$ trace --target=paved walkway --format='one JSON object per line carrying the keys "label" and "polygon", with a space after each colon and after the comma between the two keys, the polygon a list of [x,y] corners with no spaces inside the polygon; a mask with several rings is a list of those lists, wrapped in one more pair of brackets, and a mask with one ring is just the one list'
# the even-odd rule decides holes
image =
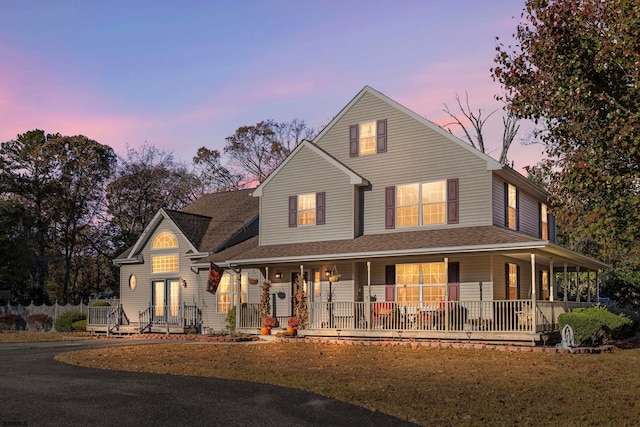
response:
{"label": "paved walkway", "polygon": [[111,371],[66,365],[53,359],[55,354],[66,351],[122,345],[146,344],[147,340],[93,340],[89,341],[15,344],[0,344],[0,426],[183,426],[352,426],[405,426],[410,424],[389,416],[306,392],[282,387],[231,380]]}

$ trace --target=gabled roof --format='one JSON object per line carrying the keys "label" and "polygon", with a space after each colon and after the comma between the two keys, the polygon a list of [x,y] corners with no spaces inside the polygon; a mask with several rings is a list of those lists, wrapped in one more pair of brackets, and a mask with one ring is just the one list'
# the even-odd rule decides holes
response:
{"label": "gabled roof", "polygon": [[133,246],[125,251],[114,260],[117,264],[141,262],[140,253],[162,221],[169,221],[176,229],[180,231],[189,242],[188,257],[199,258],[206,256],[211,252],[221,251],[232,238],[236,242],[241,239],[243,230],[248,230],[255,222],[257,218],[259,201],[251,196],[252,189],[208,194],[202,196],[181,211],[168,210],[160,209]]}
{"label": "gabled roof", "polygon": [[239,231],[244,229],[257,218],[259,211],[259,201],[251,196],[253,189],[216,193],[204,195],[182,210],[183,213],[209,216],[211,220],[198,246],[199,252],[215,252]]}
{"label": "gabled roof", "polygon": [[502,169],[502,165],[498,161],[476,149],[462,140],[439,126],[409,109],[383,94],[377,91],[369,86],[365,86],[333,119],[314,139],[314,143],[322,139],[323,136],[330,131],[337,122],[341,119],[343,115],[353,107],[354,104],[366,94],[370,94],[382,101],[410,116],[430,129],[470,152],[486,161],[488,170],[498,170]]}
{"label": "gabled roof", "polygon": [[303,140],[294,150],[260,185],[253,193],[254,198],[262,196],[263,189],[278,172],[293,158],[294,158],[297,153],[304,148],[308,148],[315,153],[321,158],[349,177],[350,184],[360,186],[364,186],[368,185],[368,181],[338,160],[319,147],[314,143],[308,140]]}

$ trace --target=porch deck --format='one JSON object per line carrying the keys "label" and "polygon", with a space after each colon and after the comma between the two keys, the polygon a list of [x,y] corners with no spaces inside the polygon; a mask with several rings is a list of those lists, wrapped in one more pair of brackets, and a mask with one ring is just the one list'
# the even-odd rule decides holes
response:
{"label": "porch deck", "polygon": [[138,322],[130,322],[121,305],[109,306],[89,307],[87,319],[87,330],[92,332],[119,335],[143,333],[158,333],[183,334],[192,331],[199,332],[202,324],[202,312],[196,305],[164,306],[150,306],[146,309],[138,313]]}
{"label": "porch deck", "polygon": [[[435,305],[406,305],[393,302],[319,302],[309,303],[309,321],[307,327],[298,333],[307,336],[334,337],[387,338],[500,341],[542,342],[544,337],[552,337],[558,330],[558,316],[574,307],[577,303],[538,301],[534,303],[530,300],[510,300],[508,301],[457,301],[441,302]],[[246,304],[239,311],[238,326],[240,330],[251,333],[260,328],[259,304]],[[278,320],[286,325],[286,317]]]}

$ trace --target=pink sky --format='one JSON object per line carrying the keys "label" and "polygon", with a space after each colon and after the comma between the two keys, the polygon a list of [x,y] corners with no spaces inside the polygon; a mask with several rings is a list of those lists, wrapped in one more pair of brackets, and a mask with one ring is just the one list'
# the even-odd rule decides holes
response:
{"label": "pink sky", "polygon": [[[5,5],[0,24],[0,141],[12,140],[18,134],[37,128],[69,135],[83,134],[123,153],[126,146],[137,147],[146,142],[173,153],[181,160],[190,161],[200,146],[223,150],[225,139],[239,127],[267,119],[285,122],[297,117],[316,127],[326,124],[364,85],[369,85],[430,120],[441,125],[450,121],[442,110],[444,103],[457,110],[455,95],[468,91],[472,107],[485,109],[485,114],[501,106],[492,97],[501,90],[488,73],[495,53],[495,36],[510,37],[523,5],[518,1],[497,0],[490,3],[465,0],[446,2],[409,1],[376,4],[374,9],[368,1],[339,2],[244,1],[234,4],[187,1],[177,4],[173,2],[126,1],[73,3],[62,0],[43,2],[25,0]],[[541,146],[523,146],[517,139],[509,155],[517,169],[536,162],[542,155]],[[499,153],[502,117],[497,113],[488,121],[486,138],[495,158]]]}

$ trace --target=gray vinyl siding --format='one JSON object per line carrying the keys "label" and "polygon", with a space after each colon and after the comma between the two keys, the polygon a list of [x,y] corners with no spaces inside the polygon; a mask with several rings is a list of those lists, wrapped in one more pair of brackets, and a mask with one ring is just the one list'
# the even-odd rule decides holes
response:
{"label": "gray vinyl siding", "polygon": [[[539,202],[542,201],[527,193],[518,187],[519,197],[519,231],[524,234],[538,238],[540,237],[539,228]],[[505,181],[495,175],[493,178],[493,224],[501,227],[505,227],[504,204],[504,185]]]}
{"label": "gray vinyl siding", "polygon": [[494,295],[496,300],[506,300],[506,288],[505,265],[507,263],[513,263],[519,265],[520,269],[520,293],[517,299],[527,299],[531,298],[531,263],[517,259],[503,256],[494,256],[493,259]]}
{"label": "gray vinyl siding", "polygon": [[[354,237],[356,188],[349,181],[349,177],[342,171],[338,169],[307,148],[301,148],[263,189],[261,200],[260,225],[260,245],[328,240],[349,239]],[[288,222],[288,200],[291,195],[325,192],[325,225],[301,226],[290,228]]]}
{"label": "gray vinyl siding", "polygon": [[[486,161],[479,157],[400,110],[370,94],[364,94],[335,124],[320,140],[315,141],[318,145],[371,183],[371,188],[364,193],[364,234],[376,234],[394,231],[385,229],[385,187],[420,182],[427,182],[455,178],[459,178],[459,223],[455,225],[436,225],[419,227],[420,229],[431,228],[491,225],[491,172],[487,171]],[[349,125],[377,119],[387,119],[387,152],[356,157],[349,157]],[[413,228],[395,228],[396,231],[409,231]]]}
{"label": "gray vinyl siding", "polygon": [[505,217],[504,184],[505,181],[494,175],[492,181],[492,197],[493,219],[493,225],[504,227],[506,221]]}
{"label": "gray vinyl siding", "polygon": [[[124,265],[120,266],[120,299],[126,314],[131,322],[138,322],[140,312],[148,308],[152,301],[152,289],[151,284],[152,280],[171,279],[185,279],[187,287],[180,286],[180,297],[181,303],[194,304],[198,302],[198,277],[190,268],[191,261],[185,258],[185,253],[191,249],[188,241],[180,231],[174,228],[170,222],[162,221],[145,244],[141,252],[144,261],[142,264]],[[174,272],[151,274],[151,260],[153,255],[171,255],[178,254],[178,272]],[[168,249],[152,250],[151,245],[156,235],[163,231],[170,231],[175,235],[178,241],[178,248]],[[136,274],[137,285],[134,291],[129,289],[129,278],[131,274]]]}
{"label": "gray vinyl siding", "polygon": [[540,237],[539,222],[539,202],[530,195],[520,190],[519,211],[520,209],[520,232],[538,238]]}

